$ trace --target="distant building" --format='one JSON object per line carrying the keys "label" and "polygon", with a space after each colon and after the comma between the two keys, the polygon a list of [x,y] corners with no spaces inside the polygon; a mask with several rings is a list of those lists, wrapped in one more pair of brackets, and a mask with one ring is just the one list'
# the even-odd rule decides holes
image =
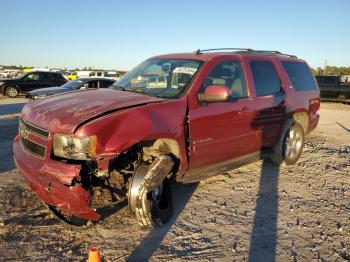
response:
{"label": "distant building", "polygon": [[341,78],[341,82],[345,83],[349,83],[350,81],[350,75],[342,75]]}

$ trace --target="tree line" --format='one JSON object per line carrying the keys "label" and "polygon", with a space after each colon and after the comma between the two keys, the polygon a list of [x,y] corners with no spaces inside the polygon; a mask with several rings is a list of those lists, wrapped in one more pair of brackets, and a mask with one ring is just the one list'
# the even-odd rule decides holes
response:
{"label": "tree line", "polygon": [[311,68],[313,73],[315,76],[320,75],[335,75],[333,76],[342,75],[350,75],[350,67],[341,67],[326,65],[328,66],[322,67],[324,68],[318,67],[315,69],[316,68]]}
{"label": "tree line", "polygon": [[[322,67],[324,68],[319,67],[315,68],[311,68],[312,71],[315,76],[320,75],[350,75],[350,67],[341,67],[326,65],[328,66]],[[102,69],[98,69],[90,67],[83,67],[82,69],[76,68],[69,71],[81,71],[79,70],[86,71],[105,71]],[[26,68],[21,65],[19,66],[12,65],[10,66],[1,66],[0,64],[0,68],[13,69],[18,69],[23,70],[21,69]],[[67,67],[62,70],[67,71]]]}

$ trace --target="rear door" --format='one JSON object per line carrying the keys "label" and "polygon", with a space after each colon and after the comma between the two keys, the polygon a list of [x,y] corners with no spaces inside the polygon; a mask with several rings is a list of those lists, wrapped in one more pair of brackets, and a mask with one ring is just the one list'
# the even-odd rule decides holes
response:
{"label": "rear door", "polygon": [[256,142],[253,146],[253,150],[257,151],[273,146],[280,136],[281,130],[284,123],[286,112],[286,105],[285,103],[286,95],[283,89],[281,79],[272,60],[266,60],[250,60],[249,65],[253,79],[255,94],[254,102],[255,116],[251,124],[253,129],[256,131]]}
{"label": "rear door", "polygon": [[40,75],[40,79],[39,83],[40,87],[49,87],[58,86],[59,84],[55,78],[54,75],[48,72],[41,72]]}
{"label": "rear door", "polygon": [[52,74],[52,76],[54,80],[54,85],[56,86],[60,86],[66,83],[67,83],[67,79],[61,74],[59,73],[56,73]]}
{"label": "rear door", "polygon": [[254,144],[255,132],[251,127],[251,123],[254,118],[254,112],[252,106],[252,101],[249,96],[244,72],[240,62],[236,60],[227,60],[222,62],[218,62],[209,72],[200,88],[199,93],[203,93],[206,87],[213,85],[222,85],[228,87],[232,93],[232,98],[228,101],[224,102],[203,104],[189,109],[189,130],[191,139],[190,158],[189,169],[192,170],[241,156],[252,152],[252,145]]}

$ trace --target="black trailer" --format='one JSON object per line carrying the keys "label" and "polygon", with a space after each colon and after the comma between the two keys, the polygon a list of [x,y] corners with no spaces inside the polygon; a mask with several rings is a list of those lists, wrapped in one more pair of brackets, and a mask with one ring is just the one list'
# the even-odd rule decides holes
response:
{"label": "black trailer", "polygon": [[316,76],[316,78],[321,94],[321,100],[326,101],[330,101],[345,102],[350,103],[350,83],[342,83],[341,81],[341,77],[339,76]]}

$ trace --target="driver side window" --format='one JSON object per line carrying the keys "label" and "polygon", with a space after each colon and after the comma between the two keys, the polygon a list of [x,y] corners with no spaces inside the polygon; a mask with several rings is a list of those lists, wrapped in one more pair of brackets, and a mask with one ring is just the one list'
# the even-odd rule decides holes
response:
{"label": "driver side window", "polygon": [[217,64],[211,71],[207,76],[200,88],[200,93],[204,92],[205,88],[211,85],[221,85],[226,87],[231,90],[232,94],[232,98],[241,98],[248,97],[247,89],[244,74],[241,65],[238,61],[224,61],[224,62]]}
{"label": "driver side window", "polygon": [[39,73],[32,73],[28,75],[27,75],[25,79],[25,81],[36,81],[40,79],[40,77]]}

